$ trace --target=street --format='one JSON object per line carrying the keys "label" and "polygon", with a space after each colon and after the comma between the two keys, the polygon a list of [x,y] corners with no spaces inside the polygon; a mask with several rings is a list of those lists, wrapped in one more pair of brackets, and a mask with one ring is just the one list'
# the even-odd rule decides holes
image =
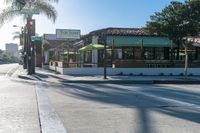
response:
{"label": "street", "polygon": [[0,65],[0,74],[1,72],[0,78],[0,84],[1,82],[0,91],[0,133],[40,133],[37,104],[36,100],[35,89],[32,83],[30,81],[29,83],[22,80],[17,79],[15,76],[14,72],[16,72],[17,71],[19,66],[16,64],[12,64],[8,65]]}
{"label": "street", "polygon": [[49,82],[48,78],[53,78],[48,76],[43,75],[43,81],[35,80],[20,79],[16,76],[18,65],[16,64],[12,64],[10,65],[0,65],[0,80],[1,84],[0,89],[0,133],[65,133],[65,132],[70,133],[199,133],[200,121],[200,85],[157,84],[103,84],[94,84],[55,82]]}

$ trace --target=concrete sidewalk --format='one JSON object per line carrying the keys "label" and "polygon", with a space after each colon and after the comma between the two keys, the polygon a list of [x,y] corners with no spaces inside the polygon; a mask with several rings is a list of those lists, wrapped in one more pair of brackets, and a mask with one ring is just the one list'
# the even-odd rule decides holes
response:
{"label": "concrete sidewalk", "polygon": [[200,76],[188,76],[186,80],[184,77],[185,76],[107,76],[107,80],[106,78],[105,80],[103,75],[89,76],[79,76],[65,75],[57,74],[54,72],[49,70],[36,68],[36,74],[31,75],[27,75],[27,73],[25,70],[21,69],[21,72],[19,76],[21,78],[29,79],[34,80],[38,79],[43,81],[59,83],[59,82],[68,83],[110,83],[129,84],[200,84]]}

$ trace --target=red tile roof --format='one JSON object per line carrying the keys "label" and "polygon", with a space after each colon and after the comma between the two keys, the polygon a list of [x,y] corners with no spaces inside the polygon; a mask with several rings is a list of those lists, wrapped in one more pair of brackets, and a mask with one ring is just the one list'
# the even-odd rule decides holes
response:
{"label": "red tile roof", "polygon": [[150,35],[146,32],[145,31],[143,28],[104,28],[106,29],[102,29],[90,32],[89,34],[98,34],[113,35],[128,35],[143,36],[148,36]]}

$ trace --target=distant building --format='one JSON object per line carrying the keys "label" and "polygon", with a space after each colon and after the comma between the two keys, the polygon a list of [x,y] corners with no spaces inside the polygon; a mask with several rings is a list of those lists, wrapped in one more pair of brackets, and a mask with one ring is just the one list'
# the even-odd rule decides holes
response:
{"label": "distant building", "polygon": [[14,57],[19,58],[18,45],[19,44],[11,43],[6,43],[5,46],[6,49],[5,50],[6,53]]}

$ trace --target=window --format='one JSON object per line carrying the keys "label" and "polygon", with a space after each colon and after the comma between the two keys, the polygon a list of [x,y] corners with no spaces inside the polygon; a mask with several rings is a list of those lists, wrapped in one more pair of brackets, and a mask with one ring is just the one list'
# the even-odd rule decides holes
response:
{"label": "window", "polygon": [[164,48],[155,48],[155,59],[158,60],[164,60]]}
{"label": "window", "polygon": [[92,61],[92,52],[90,51],[86,51],[84,54],[84,62],[87,63],[91,63]]}
{"label": "window", "polygon": [[154,55],[155,49],[153,48],[144,48],[144,58],[148,60],[153,60],[154,59]]}
{"label": "window", "polygon": [[124,59],[134,59],[134,49],[132,48],[124,48],[123,51]]}

